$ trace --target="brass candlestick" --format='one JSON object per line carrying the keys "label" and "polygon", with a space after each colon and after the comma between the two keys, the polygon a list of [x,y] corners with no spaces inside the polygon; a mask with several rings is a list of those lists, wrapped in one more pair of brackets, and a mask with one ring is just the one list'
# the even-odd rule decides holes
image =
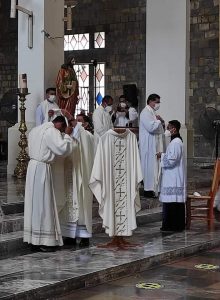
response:
{"label": "brass candlestick", "polygon": [[29,93],[28,92],[28,88],[19,88],[17,94],[19,96],[20,106],[20,122],[19,131],[21,132],[20,139],[19,143],[18,144],[21,149],[19,154],[17,158],[18,163],[14,171],[14,175],[18,178],[20,179],[25,177],[26,176],[28,161],[29,161],[29,157],[26,151],[26,149],[28,145],[26,134],[27,128],[25,120],[25,109],[26,111],[25,105],[26,95],[31,94]]}

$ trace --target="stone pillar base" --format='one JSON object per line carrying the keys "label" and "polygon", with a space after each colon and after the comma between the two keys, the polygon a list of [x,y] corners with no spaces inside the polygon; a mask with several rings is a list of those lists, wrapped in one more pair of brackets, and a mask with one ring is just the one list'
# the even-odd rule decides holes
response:
{"label": "stone pillar base", "polygon": [[[18,156],[20,149],[20,148],[18,145],[18,144],[20,137],[19,127],[19,123],[16,123],[16,124],[8,129],[8,158],[7,173],[8,175],[12,175],[14,174],[14,170],[17,164],[17,160],[16,159]],[[29,132],[35,125],[34,123],[33,123],[26,123],[28,129],[26,133],[27,137]],[[29,150],[27,149],[26,149],[27,151]]]}

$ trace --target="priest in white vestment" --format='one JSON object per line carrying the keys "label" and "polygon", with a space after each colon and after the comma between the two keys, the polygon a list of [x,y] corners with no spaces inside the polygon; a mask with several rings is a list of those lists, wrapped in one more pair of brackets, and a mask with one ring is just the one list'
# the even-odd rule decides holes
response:
{"label": "priest in white vestment", "polygon": [[141,208],[139,193],[139,184],[143,179],[142,175],[138,148],[136,136],[131,131],[127,129],[122,133],[118,133],[111,129],[101,137],[97,149],[94,163],[89,185],[99,204],[99,213],[103,221],[103,227],[105,228],[105,232],[111,237],[120,237],[131,236],[133,231],[137,227],[136,220],[136,214]]}
{"label": "priest in white vestment", "polygon": [[181,231],[185,229],[185,212],[186,190],[186,171],[184,149],[183,143],[179,131],[181,126],[180,122],[176,120],[171,120],[173,121],[169,121],[167,128],[171,134],[171,141],[167,148],[166,153],[158,153],[156,157],[161,158],[160,162],[162,170],[161,184],[160,195],[159,199],[163,204],[163,212],[162,231]]}
{"label": "priest in white vestment", "polygon": [[57,115],[55,114],[54,116],[54,111],[59,109],[59,108],[56,102],[56,89],[54,88],[47,88],[46,93],[46,99],[40,103],[37,107],[36,112],[36,126],[38,126],[46,122],[52,121]]}
{"label": "priest in white vestment", "polygon": [[160,172],[160,165],[157,159],[156,154],[160,152],[164,152],[165,148],[164,137],[164,120],[158,115],[156,113],[160,106],[160,96],[156,94],[151,94],[148,98],[146,107],[142,111],[140,115],[139,132],[139,138],[140,156],[143,176],[145,196],[153,198],[158,195],[159,188]]}
{"label": "priest in white vestment", "polygon": [[[93,195],[89,187],[89,181],[94,160],[94,137],[91,133],[84,129],[83,124],[79,122],[75,125],[73,120],[72,126],[75,126],[72,134],[73,142],[73,150],[70,156],[67,157],[65,163],[65,194],[66,204],[64,208],[60,213],[62,235],[67,238],[75,239],[79,237],[81,240],[79,244],[80,247],[84,247],[89,246],[89,240],[92,236],[92,213]],[[71,244],[76,244],[76,239],[68,243]]]}
{"label": "priest in white vestment", "polygon": [[[44,246],[39,249],[46,251],[52,246],[62,246],[63,242],[61,232],[54,190],[54,185],[51,168],[56,156],[62,156],[71,153],[72,149],[72,138],[68,135],[72,133],[72,127],[66,127],[66,119],[62,116],[58,116],[52,122],[48,122],[34,128],[30,131],[28,139],[29,145],[29,152],[30,160],[27,171],[25,192],[24,225],[24,242],[27,242],[33,245]],[[65,131],[66,134],[60,134]]]}
{"label": "priest in white vestment", "polygon": [[102,104],[96,108],[93,114],[94,135],[95,140],[95,144],[97,147],[98,142],[100,137],[108,131],[108,130],[113,128],[112,118],[111,116],[113,100],[111,96],[106,95],[102,100]]}

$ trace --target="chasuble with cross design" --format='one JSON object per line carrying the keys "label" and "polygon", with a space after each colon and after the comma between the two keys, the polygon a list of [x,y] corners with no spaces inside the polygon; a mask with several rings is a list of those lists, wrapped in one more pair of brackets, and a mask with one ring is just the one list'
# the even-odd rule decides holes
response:
{"label": "chasuble with cross design", "polygon": [[105,228],[105,232],[110,236],[131,236],[133,230],[137,227],[136,222],[136,214],[141,208],[139,193],[139,184],[143,179],[142,175],[138,148],[136,136],[128,129],[123,133],[117,133],[111,129],[101,137],[97,149],[93,168],[90,180],[90,187],[97,200],[99,203],[99,213],[103,221],[103,227]]}

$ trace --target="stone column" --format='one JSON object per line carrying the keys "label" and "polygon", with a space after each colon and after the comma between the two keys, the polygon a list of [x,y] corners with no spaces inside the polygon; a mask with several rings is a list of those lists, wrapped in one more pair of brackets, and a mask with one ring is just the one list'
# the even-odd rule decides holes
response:
{"label": "stone column", "polygon": [[188,84],[189,62],[188,54],[189,28],[189,0],[147,0],[146,44],[146,90],[147,96],[152,93],[158,93],[161,97],[161,106],[159,113],[165,120],[166,122],[172,119],[176,119],[180,121],[182,125],[182,135],[184,139],[184,143],[187,148],[187,132],[186,128],[188,107]]}
{"label": "stone column", "polygon": [[[55,87],[56,76],[60,67],[64,60],[64,43],[63,39],[64,33],[64,24],[63,20],[64,14],[64,0],[19,0],[17,4],[33,12],[33,49],[28,49],[28,26],[27,15],[21,12],[18,13],[18,74],[26,73],[27,77],[28,89],[31,94],[26,97],[26,119],[28,130],[30,130],[35,124],[35,113],[37,105],[45,99],[45,89],[48,87]],[[18,143],[20,134],[18,130],[19,124],[16,125],[8,129],[8,174],[12,174],[17,163],[16,159],[19,150],[17,143]],[[51,37],[58,37],[60,38],[50,39],[46,38],[42,30],[44,30],[49,33]]]}

